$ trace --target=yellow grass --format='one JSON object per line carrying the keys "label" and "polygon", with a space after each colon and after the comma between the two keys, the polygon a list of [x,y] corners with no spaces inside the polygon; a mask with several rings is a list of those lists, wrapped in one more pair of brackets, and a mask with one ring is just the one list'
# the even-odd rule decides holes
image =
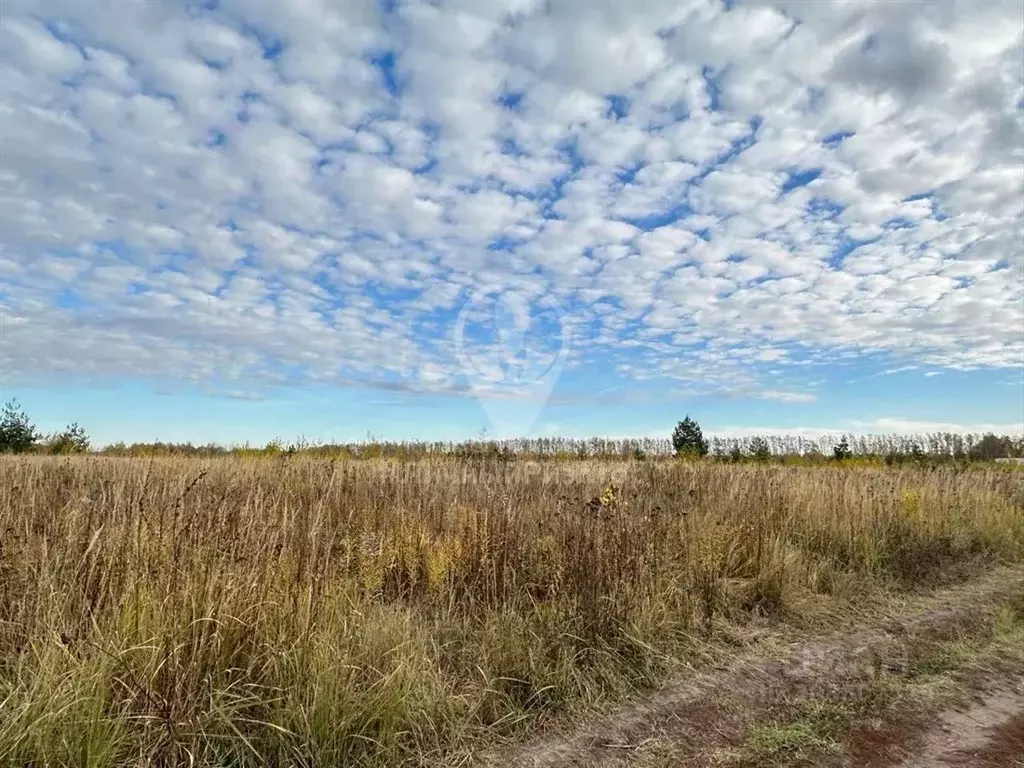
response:
{"label": "yellow grass", "polygon": [[0,760],[9,765],[246,765],[360,766],[453,764],[470,746],[535,725],[544,718],[627,694],[673,674],[699,639],[751,618],[785,621],[816,600],[857,600],[868,593],[924,586],[973,568],[1024,556],[1024,474],[1001,471],[848,469],[671,462],[506,462],[477,460],[365,461],[202,459],[82,459],[8,458],[0,459]]}

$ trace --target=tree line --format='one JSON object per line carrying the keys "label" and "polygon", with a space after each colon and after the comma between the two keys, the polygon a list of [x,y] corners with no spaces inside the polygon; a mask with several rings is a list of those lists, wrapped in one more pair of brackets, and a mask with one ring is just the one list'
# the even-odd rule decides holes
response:
{"label": "tree line", "polygon": [[681,456],[712,456],[736,460],[747,458],[766,460],[775,457],[829,458],[840,461],[856,457],[878,458],[888,463],[896,463],[931,460],[988,460],[1024,457],[1024,433],[1015,438],[1007,435],[938,432],[914,434],[829,434],[811,438],[795,435],[758,435],[739,437],[717,437],[705,438],[699,425],[688,416],[675,427],[671,437],[672,453]]}
{"label": "tree line", "polygon": [[49,435],[45,435],[37,431],[35,425],[15,400],[10,400],[4,404],[0,417],[0,453],[35,453],[64,454],[87,453],[90,449],[90,440],[84,429],[76,423],[69,424],[62,430]]}
{"label": "tree line", "polygon": [[859,459],[895,464],[910,462],[958,460],[988,460],[1024,457],[1024,436],[938,432],[915,434],[830,434],[812,438],[795,435],[754,435],[742,437],[705,436],[699,424],[687,414],[667,438],[596,438],[581,439],[546,437],[501,440],[433,441],[383,441],[369,437],[363,442],[333,443],[273,440],[261,446],[154,442],[116,443],[94,450],[85,429],[75,422],[50,435],[41,434],[19,404],[13,400],[6,403],[0,413],[0,453],[34,453],[63,455],[89,452],[109,456],[279,456],[296,455],[361,458],[413,458],[439,456],[509,460],[519,458],[593,458],[641,460],[674,456],[729,461],[798,460],[808,462]]}

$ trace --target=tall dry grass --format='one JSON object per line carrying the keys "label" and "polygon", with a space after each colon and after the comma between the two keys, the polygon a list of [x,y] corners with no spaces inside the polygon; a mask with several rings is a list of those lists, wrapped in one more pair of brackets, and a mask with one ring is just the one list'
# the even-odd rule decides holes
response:
{"label": "tall dry grass", "polygon": [[926,584],[961,567],[1024,556],[1024,473],[735,466],[679,462],[553,463],[465,461],[373,462],[7,458],[0,461],[0,758],[5,764],[43,766],[179,765],[432,766],[457,763],[471,745],[524,727],[538,718],[622,695],[660,680],[685,662],[697,639],[750,616],[790,615],[822,594],[855,601],[860,592]]}

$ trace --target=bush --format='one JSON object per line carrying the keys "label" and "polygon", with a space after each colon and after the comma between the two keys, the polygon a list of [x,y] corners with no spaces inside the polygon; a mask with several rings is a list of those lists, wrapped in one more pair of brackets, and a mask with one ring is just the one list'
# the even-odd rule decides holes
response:
{"label": "bush", "polygon": [[53,436],[48,443],[49,451],[54,454],[63,455],[82,453],[88,452],[90,448],[90,441],[84,429],[76,423],[72,423],[61,432]]}
{"label": "bush", "polygon": [[0,453],[22,453],[31,450],[40,437],[36,430],[34,425],[16,401],[13,399],[5,403],[0,419]]}

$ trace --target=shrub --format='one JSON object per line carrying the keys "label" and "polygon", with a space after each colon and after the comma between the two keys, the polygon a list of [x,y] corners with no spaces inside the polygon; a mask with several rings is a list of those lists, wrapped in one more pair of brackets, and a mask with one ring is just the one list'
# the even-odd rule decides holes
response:
{"label": "shrub", "polygon": [[84,429],[75,422],[66,427],[63,431],[52,436],[48,442],[49,451],[54,454],[63,455],[82,453],[88,452],[90,448],[90,440]]}

